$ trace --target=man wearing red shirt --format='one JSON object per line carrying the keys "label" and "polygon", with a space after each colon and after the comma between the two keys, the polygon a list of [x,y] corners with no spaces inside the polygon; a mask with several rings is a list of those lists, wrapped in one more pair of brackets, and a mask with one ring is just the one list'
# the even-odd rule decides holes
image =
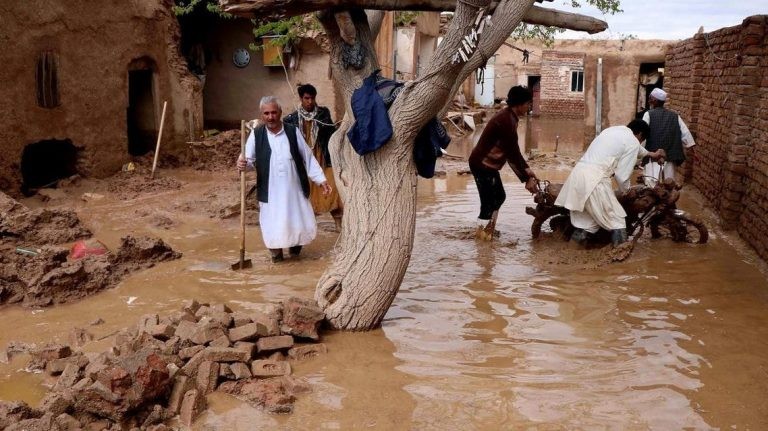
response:
{"label": "man wearing red shirt", "polygon": [[536,175],[529,167],[522,155],[518,144],[517,125],[520,117],[528,112],[532,98],[530,90],[521,86],[515,86],[508,91],[507,107],[495,115],[487,124],[476,146],[469,157],[469,165],[478,189],[481,205],[476,236],[481,239],[492,240],[499,209],[505,200],[506,196],[499,172],[505,163],[509,164],[513,171],[529,192],[536,193]]}

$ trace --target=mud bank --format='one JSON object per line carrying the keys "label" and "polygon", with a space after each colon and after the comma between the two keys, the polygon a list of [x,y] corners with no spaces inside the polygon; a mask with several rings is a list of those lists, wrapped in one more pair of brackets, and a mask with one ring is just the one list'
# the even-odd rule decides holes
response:
{"label": "mud bank", "polygon": [[204,170],[208,171],[219,170],[225,170],[233,168],[236,160],[241,151],[241,143],[240,130],[227,130],[206,138],[201,141],[191,143],[183,160],[185,165],[198,170]]}
{"label": "mud bank", "polygon": [[159,262],[176,259],[182,256],[158,238],[124,236],[116,252],[97,255],[90,255],[76,259],[70,257],[71,251],[67,244],[78,239],[91,237],[91,233],[80,221],[74,211],[57,209],[29,209],[7,196],[0,194],[0,298],[0,304],[19,304],[29,307],[42,307],[71,301],[117,285],[124,276],[132,272],[152,267]]}
{"label": "mud bank", "polygon": [[318,327],[325,316],[313,301],[291,298],[279,304],[268,306],[261,312],[234,312],[225,305],[201,304],[194,300],[187,302],[181,310],[164,317],[153,314],[143,315],[138,324],[117,332],[112,348],[96,353],[75,352],[71,346],[52,343],[21,348],[31,357],[27,369],[47,372],[53,386],[36,409],[22,402],[0,402],[0,428],[8,430],[95,429],[137,429],[158,431],[168,429],[165,423],[178,422],[188,427],[206,407],[206,395],[214,391],[226,393],[274,413],[291,413],[297,395],[311,391],[309,383],[291,376],[292,364],[324,354],[328,349],[319,340]]}

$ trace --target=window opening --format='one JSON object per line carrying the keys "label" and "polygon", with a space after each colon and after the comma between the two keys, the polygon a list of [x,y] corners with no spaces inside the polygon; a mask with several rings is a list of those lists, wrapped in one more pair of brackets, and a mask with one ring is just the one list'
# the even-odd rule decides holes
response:
{"label": "window opening", "polygon": [[54,108],[60,105],[59,96],[57,62],[56,55],[51,51],[43,51],[38,58],[36,70],[36,90],[38,106],[45,108]]}
{"label": "window opening", "polygon": [[583,92],[584,74],[583,70],[575,70],[571,72],[571,92]]}

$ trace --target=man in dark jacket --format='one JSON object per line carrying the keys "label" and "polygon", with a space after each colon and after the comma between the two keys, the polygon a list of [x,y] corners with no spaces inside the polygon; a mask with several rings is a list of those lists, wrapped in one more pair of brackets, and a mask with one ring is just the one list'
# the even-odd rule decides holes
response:
{"label": "man in dark jacket", "polygon": [[296,127],[301,133],[321,167],[333,191],[328,195],[323,195],[319,187],[310,184],[310,199],[314,212],[318,214],[330,212],[336,224],[336,228],[340,230],[343,212],[343,205],[335,185],[328,145],[331,135],[335,132],[336,128],[332,120],[329,109],[316,104],[317,89],[310,84],[305,84],[298,87],[298,94],[301,100],[301,105],[298,110],[285,117],[283,121]]}
{"label": "man in dark jacket", "polygon": [[532,101],[532,94],[526,87],[516,86],[508,90],[507,107],[495,115],[487,124],[476,146],[469,157],[469,165],[477,186],[480,197],[481,205],[476,235],[480,239],[492,240],[499,209],[505,200],[506,196],[499,172],[505,163],[509,164],[513,171],[529,192],[536,193],[536,175],[529,167],[522,155],[518,144],[517,125],[520,117],[526,114]]}
{"label": "man in dark jacket", "polygon": [[696,144],[692,135],[680,116],[675,112],[664,107],[667,99],[667,93],[660,88],[655,88],[651,93],[649,99],[650,110],[645,113],[642,118],[650,127],[650,133],[646,140],[645,149],[651,152],[660,149],[665,150],[667,159],[663,166],[652,160],[644,160],[644,183],[652,187],[659,181],[661,177],[668,178],[675,179],[676,167],[682,164],[686,160],[684,148],[692,151]]}

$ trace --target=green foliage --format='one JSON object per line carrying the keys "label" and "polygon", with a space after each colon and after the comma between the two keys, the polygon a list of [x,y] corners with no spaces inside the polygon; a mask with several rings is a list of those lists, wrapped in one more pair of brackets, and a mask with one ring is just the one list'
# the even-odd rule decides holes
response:
{"label": "green foliage", "polygon": [[[537,39],[542,41],[548,48],[554,44],[554,38],[557,34],[566,31],[560,28],[522,23],[513,31],[510,37],[516,40],[524,40]],[[585,3],[594,6],[603,13],[612,15],[623,11],[620,7],[620,0],[569,0],[568,3],[575,8],[580,8]],[[626,39],[631,38],[631,36],[623,38]],[[555,4],[554,8],[557,8]]]}
{"label": "green foliage", "polygon": [[[254,21],[254,28],[253,33],[255,38],[259,39],[263,36],[274,36],[268,43],[282,47],[288,45],[297,44],[301,38],[314,31],[321,31],[321,26],[314,14],[308,14],[293,17],[277,21],[259,22]],[[254,43],[249,46],[253,50],[258,50],[263,49],[264,45]]]}
{"label": "green foliage", "polygon": [[[586,3],[596,7],[604,14],[613,14],[623,12],[623,11],[620,7],[620,0],[586,0]],[[580,1],[576,0],[570,0],[571,7],[578,8],[582,6]]]}
{"label": "green foliage", "polygon": [[171,8],[176,16],[182,16],[190,14],[194,11],[199,10],[204,6],[206,11],[208,12],[224,18],[231,18],[234,16],[224,12],[219,5],[217,0],[175,0],[175,5]]}
{"label": "green foliage", "polygon": [[394,22],[397,27],[406,27],[410,26],[414,24],[420,12],[416,11],[395,11]]}
{"label": "green foliage", "polygon": [[541,40],[545,46],[550,47],[554,44],[554,38],[556,34],[564,32],[565,30],[560,28],[528,24],[524,23],[520,23],[511,34],[510,37],[516,40]]}

